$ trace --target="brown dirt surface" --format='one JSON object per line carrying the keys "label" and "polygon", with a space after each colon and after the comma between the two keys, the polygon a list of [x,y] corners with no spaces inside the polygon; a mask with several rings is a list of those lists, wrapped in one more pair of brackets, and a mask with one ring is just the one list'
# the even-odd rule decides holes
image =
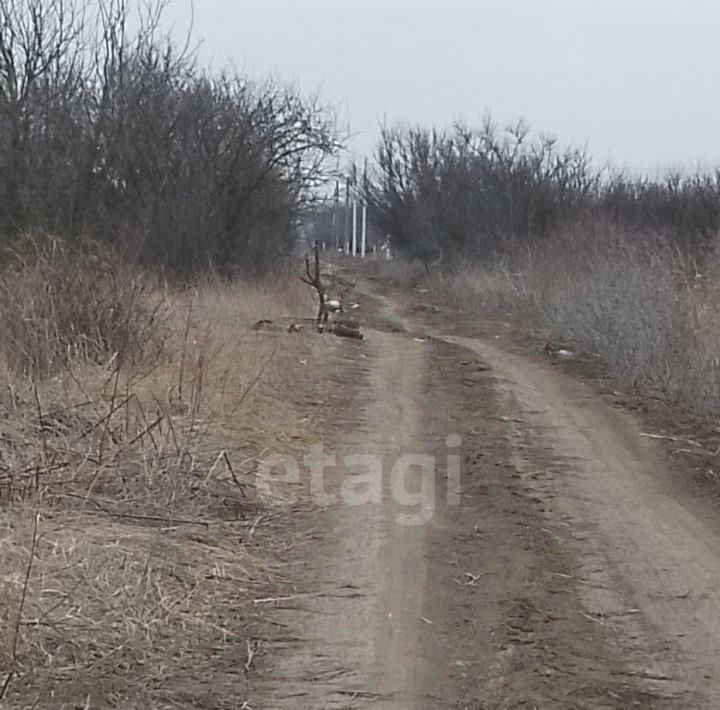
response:
{"label": "brown dirt surface", "polygon": [[[306,485],[287,519],[282,559],[293,587],[284,596],[264,602],[267,621],[276,628],[273,647],[264,655],[249,704],[253,709],[394,708],[401,710],[440,708],[492,709],[519,708],[714,708],[720,706],[720,630],[717,619],[720,573],[720,529],[715,511],[693,495],[659,440],[647,436],[646,425],[599,393],[594,385],[561,370],[544,357],[524,354],[507,339],[503,323],[479,327],[464,316],[437,309],[383,279],[360,279],[356,294],[367,335],[364,343],[342,343],[327,364],[338,396],[325,410],[324,452],[337,458],[325,475],[326,491],[337,497],[319,502]],[[427,478],[416,468],[406,473],[403,500],[393,485],[392,467],[406,454],[430,455],[436,462],[430,497]],[[372,501],[365,460],[347,461],[346,455],[367,456],[382,463],[380,494]],[[448,456],[461,454],[461,480],[448,479]],[[426,512],[424,525],[407,526],[402,517]],[[460,448],[449,447],[450,437],[461,437]]]}

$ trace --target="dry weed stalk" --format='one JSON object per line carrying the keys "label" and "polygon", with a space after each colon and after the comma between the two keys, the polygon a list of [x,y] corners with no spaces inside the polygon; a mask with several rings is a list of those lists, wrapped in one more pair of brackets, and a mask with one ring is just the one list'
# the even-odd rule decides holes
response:
{"label": "dry weed stalk", "polygon": [[58,707],[225,707],[243,705],[244,672],[256,663],[261,646],[254,629],[252,599],[268,594],[273,571],[256,550],[258,526],[277,524],[274,513],[266,513],[256,495],[252,475],[270,440],[277,446],[299,446],[297,435],[308,427],[301,419],[304,387],[317,391],[316,369],[300,364],[312,358],[317,339],[252,333],[249,327],[260,314],[280,317],[297,311],[298,300],[306,297],[303,287],[279,295],[276,289],[208,281],[191,292],[167,290],[164,295],[165,320],[164,355],[140,362],[137,358],[97,358],[77,349],[65,358],[54,356],[51,377],[27,379],[18,368],[0,393],[0,677],[0,687],[11,706]]}
{"label": "dry weed stalk", "polygon": [[89,242],[71,246],[54,238],[27,236],[6,255],[6,264],[0,275],[0,329],[3,333],[2,358],[9,369],[36,379],[44,379],[62,372],[70,363],[89,361],[102,365],[115,360],[134,367],[155,361],[162,355],[165,333],[162,324],[167,315],[165,301],[155,296],[148,276],[129,268],[111,249]]}
{"label": "dry weed stalk", "polygon": [[708,261],[709,274],[703,274],[695,261],[682,254],[671,242],[657,235],[624,231],[607,222],[574,224],[532,249],[517,249],[488,264],[475,266],[435,283],[435,293],[468,311],[523,318],[535,335],[569,345],[605,364],[611,374],[624,384],[701,411],[717,413],[720,404],[720,300],[717,296],[717,276],[712,273],[713,258]]}

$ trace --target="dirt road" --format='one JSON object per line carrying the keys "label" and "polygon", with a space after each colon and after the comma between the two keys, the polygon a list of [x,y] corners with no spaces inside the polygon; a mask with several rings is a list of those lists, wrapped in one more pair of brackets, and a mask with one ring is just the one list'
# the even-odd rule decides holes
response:
{"label": "dirt road", "polygon": [[[579,576],[582,580],[581,598],[589,613],[611,625],[619,641],[625,643],[634,672],[642,677],[661,680],[670,690],[701,690],[698,707],[720,708],[720,538],[716,515],[689,496],[645,431],[628,414],[608,407],[583,385],[524,358],[477,340],[456,338],[451,341],[474,351],[492,368],[508,411],[515,410],[520,418],[512,423],[516,465],[539,495],[553,500],[549,522],[562,522],[570,532]],[[535,462],[522,445],[526,431],[531,431],[538,442],[550,446],[561,467],[538,474]]]}
{"label": "dirt road", "polygon": [[[327,474],[323,496],[337,498],[322,511],[317,530],[307,550],[318,569],[311,571],[310,583],[320,584],[298,606],[280,613],[277,620],[291,627],[304,640],[279,660],[273,671],[274,698],[267,707],[308,708],[343,708],[373,701],[373,707],[436,708],[431,695],[437,684],[442,683],[442,670],[422,629],[435,615],[427,560],[430,526],[437,526],[437,519],[426,525],[405,525],[397,516],[418,515],[419,521],[431,520],[433,512],[422,508],[433,504],[435,486],[424,502],[405,508],[395,503],[391,491],[390,471],[394,463],[403,455],[431,453],[438,437],[424,425],[423,376],[427,368],[425,348],[415,341],[404,340],[402,349],[396,347],[396,338],[380,332],[373,332],[366,364],[357,362],[353,351],[343,365],[368,382],[361,394],[361,418],[348,424],[346,433],[332,454],[340,464]],[[410,469],[406,483],[411,498],[423,488],[419,470]],[[367,465],[381,467],[372,481]]]}
{"label": "dirt road", "polygon": [[[327,413],[341,423],[323,444],[338,464],[326,468],[322,496],[316,489],[304,513],[295,516],[288,532],[292,545],[287,559],[297,590],[275,606],[271,617],[279,632],[252,708],[393,708],[401,710],[440,708],[720,708],[720,530],[714,510],[692,499],[652,438],[627,414],[605,404],[588,386],[557,371],[548,362],[512,353],[493,337],[473,338],[444,335],[443,323],[411,316],[394,296],[366,300],[367,340],[361,345],[349,342],[335,366],[339,384],[352,389],[355,406]],[[460,479],[453,473],[459,455]]]}

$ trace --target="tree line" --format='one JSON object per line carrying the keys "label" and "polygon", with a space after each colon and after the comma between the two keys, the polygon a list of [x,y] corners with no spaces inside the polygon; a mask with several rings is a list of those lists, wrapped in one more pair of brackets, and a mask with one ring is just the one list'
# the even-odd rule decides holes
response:
{"label": "tree line", "polygon": [[568,222],[590,219],[610,220],[632,230],[658,232],[696,253],[711,245],[720,228],[720,172],[692,175],[668,174],[661,178],[633,177],[606,169],[596,169],[585,149],[560,145],[555,138],[534,134],[523,120],[501,130],[489,117],[477,130],[459,124],[446,131],[401,125],[384,128],[376,151],[374,171],[367,190],[375,223],[390,237],[397,248],[427,264],[436,263],[455,264],[460,260],[481,260],[491,257],[512,243],[541,239]]}
{"label": "tree line", "polygon": [[156,0],[137,13],[123,0],[4,0],[0,5],[0,245],[8,247],[22,234],[46,233],[70,240],[89,238],[106,242],[142,265],[162,268],[184,277],[209,267],[222,273],[266,271],[295,245],[298,218],[325,177],[327,160],[342,148],[333,112],[316,98],[303,96],[293,88],[273,79],[252,80],[234,71],[212,73],[201,67],[189,40],[184,46],[162,31],[165,2]]}

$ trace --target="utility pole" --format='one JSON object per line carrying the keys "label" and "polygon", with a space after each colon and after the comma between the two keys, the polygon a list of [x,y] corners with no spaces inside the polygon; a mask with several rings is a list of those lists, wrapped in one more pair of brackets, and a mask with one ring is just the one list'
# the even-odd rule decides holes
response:
{"label": "utility pole", "polygon": [[357,187],[357,168],[353,164],[352,185],[353,200],[352,205],[352,256],[356,258],[358,251],[358,210]]}
{"label": "utility pole", "polygon": [[367,249],[367,160],[366,158],[364,167],[363,180],[362,209],[362,219],[361,242],[361,258],[365,258]]}
{"label": "utility pole", "polygon": [[336,254],[339,248],[339,189],[340,191],[339,181],[336,181],[336,186],[334,198],[333,217],[333,227],[334,247]]}
{"label": "utility pole", "polygon": [[350,231],[351,227],[350,198],[350,178],[347,176],[345,183],[346,183],[344,212],[345,214],[345,225],[344,248],[344,253],[349,254]]}
{"label": "utility pole", "polygon": [[352,211],[352,255],[353,257],[357,256],[358,246],[357,234],[358,230],[358,205],[357,198],[353,196]]}
{"label": "utility pole", "polygon": [[363,200],[362,207],[362,216],[361,239],[361,258],[365,258],[367,249],[367,203]]}

